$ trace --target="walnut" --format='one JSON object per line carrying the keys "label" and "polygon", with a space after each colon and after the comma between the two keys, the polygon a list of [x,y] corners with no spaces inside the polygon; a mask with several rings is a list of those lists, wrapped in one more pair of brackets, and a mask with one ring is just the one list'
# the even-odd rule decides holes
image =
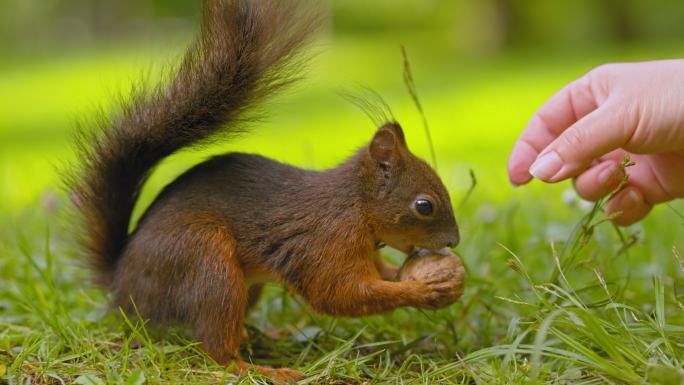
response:
{"label": "walnut", "polygon": [[463,293],[465,281],[465,271],[461,259],[448,248],[436,251],[432,250],[420,249],[408,256],[398,273],[398,277],[399,281],[435,281],[448,282],[453,285],[453,290],[450,290],[450,303],[456,301]]}

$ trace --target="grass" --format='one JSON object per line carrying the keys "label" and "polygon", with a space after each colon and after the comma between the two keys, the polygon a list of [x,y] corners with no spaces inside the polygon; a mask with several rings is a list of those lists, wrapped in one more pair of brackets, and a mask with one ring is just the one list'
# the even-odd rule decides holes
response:
{"label": "grass", "polygon": [[[526,383],[533,384],[684,384],[684,227],[682,202],[657,208],[642,224],[619,230],[606,221],[598,206],[591,208],[564,192],[568,185],[513,188],[506,183],[504,167],[507,150],[531,113],[556,88],[600,62],[663,56],[677,47],[652,47],[585,53],[584,58],[508,55],[502,57],[454,60],[438,47],[405,40],[422,105],[430,122],[440,171],[452,194],[464,240],[458,248],[468,272],[467,290],[459,303],[437,312],[401,309],[389,314],[357,319],[336,319],[312,313],[301,300],[272,285],[248,320],[250,337],[243,348],[246,355],[259,364],[296,367],[311,375],[305,383],[412,384]],[[13,66],[0,74],[0,104],[9,107],[0,116],[0,347],[0,384],[194,383],[267,383],[255,376],[238,380],[206,357],[182,329],[158,330],[136,318],[126,319],[107,309],[107,294],[89,284],[91,274],[84,266],[67,225],[73,219],[61,194],[55,192],[58,176],[53,166],[71,159],[68,145],[72,117],[107,99],[109,91],[135,77],[150,50],[122,48],[73,58],[56,56],[53,61]],[[362,114],[332,94],[339,87],[359,83],[376,88],[386,97],[406,129],[410,147],[427,159],[429,153],[421,122],[401,81],[402,63],[398,45],[353,37],[325,42],[326,50],[314,63],[310,80],[272,106],[272,117],[251,134],[235,142],[198,152],[183,152],[165,162],[148,183],[138,213],[167,181],[208,153],[236,149],[257,152],[299,165],[318,168],[333,165],[369,138],[373,128]],[[460,203],[468,192],[470,168],[477,174],[478,186],[465,204]],[[154,50],[157,62],[172,55]],[[387,258],[401,263],[401,256],[390,251]]]}

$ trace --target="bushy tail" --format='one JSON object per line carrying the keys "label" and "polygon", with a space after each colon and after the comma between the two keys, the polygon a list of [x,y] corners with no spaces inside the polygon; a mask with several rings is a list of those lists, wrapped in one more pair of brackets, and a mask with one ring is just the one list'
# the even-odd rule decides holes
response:
{"label": "bushy tail", "polygon": [[79,211],[84,216],[85,234],[83,242],[90,255],[90,261],[100,273],[100,283],[107,285],[127,239],[129,222],[141,187],[151,170],[160,160],[178,150],[207,140],[219,134],[229,134],[239,130],[239,123],[249,118],[246,113],[264,99],[295,80],[303,60],[301,50],[319,24],[319,15],[298,0],[205,0],[201,31],[196,41],[188,50],[176,72],[154,88],[135,91],[133,97],[122,103],[117,113],[93,130],[81,131],[77,143],[80,169],[67,182]]}

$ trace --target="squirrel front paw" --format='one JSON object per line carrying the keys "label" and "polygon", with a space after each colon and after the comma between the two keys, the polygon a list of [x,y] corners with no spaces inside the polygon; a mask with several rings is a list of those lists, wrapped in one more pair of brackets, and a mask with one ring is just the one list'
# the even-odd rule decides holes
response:
{"label": "squirrel front paw", "polygon": [[416,281],[420,288],[419,291],[419,298],[417,302],[414,306],[419,308],[432,309],[439,309],[450,305],[457,301],[463,292],[463,287],[459,282],[443,277],[437,277],[425,280]]}
{"label": "squirrel front paw", "polygon": [[454,303],[463,293],[466,275],[463,265],[459,257],[448,249],[437,251],[424,250],[408,257],[398,273],[398,280],[406,282],[414,282],[419,284],[421,296],[418,307],[433,309],[444,307]]}

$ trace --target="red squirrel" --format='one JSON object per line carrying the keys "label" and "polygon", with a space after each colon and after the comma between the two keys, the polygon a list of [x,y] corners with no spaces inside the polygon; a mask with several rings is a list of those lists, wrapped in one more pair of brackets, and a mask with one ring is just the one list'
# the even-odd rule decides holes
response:
{"label": "red squirrel", "polygon": [[385,312],[404,306],[435,308],[453,303],[454,285],[447,281],[395,281],[396,268],[383,262],[376,246],[380,242],[407,253],[416,248],[437,249],[456,246],[460,239],[448,192],[433,169],[409,151],[400,125],[392,120],[381,125],[369,143],[340,165],[325,171],[304,170],[253,154],[229,153],[201,162],[166,186],[146,211],[132,232],[128,231],[133,209],[144,181],[159,161],[180,149],[239,132],[255,107],[297,78],[304,46],[310,41],[320,17],[302,2],[275,0],[205,0],[200,35],[187,52],[175,73],[152,89],[140,89],[92,131],[80,133],[78,167],[68,183],[78,201],[77,208],[84,221],[83,242],[101,284],[112,292],[112,305],[158,324],[179,322],[189,326],[205,351],[215,360],[241,373],[252,369],[279,382],[294,381],[305,376],[296,370],[249,365],[240,357],[239,350],[246,314],[259,298],[264,282],[280,283],[303,298],[314,310],[331,315],[356,317]]}

